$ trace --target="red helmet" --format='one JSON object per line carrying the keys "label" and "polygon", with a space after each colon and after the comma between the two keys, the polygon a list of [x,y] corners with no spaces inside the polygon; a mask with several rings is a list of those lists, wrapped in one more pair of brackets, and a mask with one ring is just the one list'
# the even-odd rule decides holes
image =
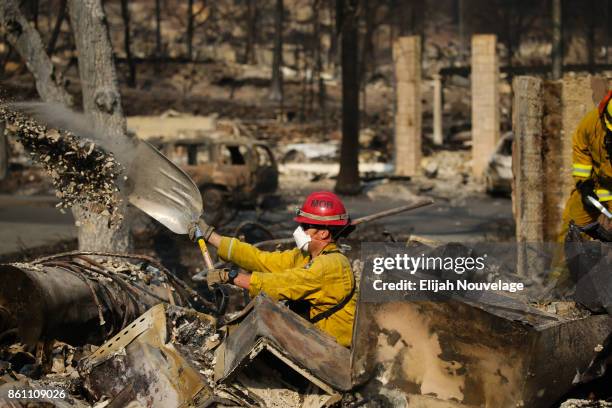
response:
{"label": "red helmet", "polygon": [[306,199],[300,209],[297,209],[294,221],[306,224],[334,226],[347,226],[350,222],[349,215],[339,197],[332,192],[324,191],[318,191],[310,194]]}

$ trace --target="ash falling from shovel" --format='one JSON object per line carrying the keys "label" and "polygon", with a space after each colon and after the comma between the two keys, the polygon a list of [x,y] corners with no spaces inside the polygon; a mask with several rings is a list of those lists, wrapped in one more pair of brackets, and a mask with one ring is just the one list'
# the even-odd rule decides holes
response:
{"label": "ash falling from shovel", "polygon": [[124,167],[116,160],[115,155],[93,140],[93,132],[84,127],[85,122],[81,122],[84,137],[77,136],[73,131],[74,127],[57,125],[61,115],[55,117],[55,122],[41,121],[39,115],[34,115],[38,120],[31,118],[27,109],[21,109],[27,105],[22,104],[10,106],[0,101],[0,121],[5,121],[8,128],[30,153],[33,160],[39,163],[50,176],[60,202],[56,207],[67,208],[82,204],[91,212],[108,216],[112,225],[118,225],[123,219],[118,209],[121,201],[119,194]]}

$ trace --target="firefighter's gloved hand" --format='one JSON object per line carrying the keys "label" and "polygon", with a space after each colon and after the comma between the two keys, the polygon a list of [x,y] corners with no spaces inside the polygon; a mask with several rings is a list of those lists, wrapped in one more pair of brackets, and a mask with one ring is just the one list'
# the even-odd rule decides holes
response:
{"label": "firefighter's gloved hand", "polygon": [[601,240],[605,242],[612,242],[612,220],[601,214],[598,219],[598,227],[597,231]]}
{"label": "firefighter's gloved hand", "polygon": [[229,274],[230,270],[226,268],[216,269],[209,270],[206,276],[206,280],[209,287],[211,287],[217,284],[224,284],[230,282],[230,278]]}
{"label": "firefighter's gloved hand", "polygon": [[196,231],[196,227],[199,228],[204,240],[208,241],[215,229],[215,227],[208,225],[201,217],[196,224],[192,225],[189,231],[189,237],[193,242],[197,242]]}
{"label": "firefighter's gloved hand", "polygon": [[582,198],[582,202],[584,206],[587,211],[598,211],[598,209],[586,198],[590,196],[596,199],[598,198],[595,192],[595,187],[593,179],[586,179],[588,180],[579,181],[576,185],[577,190],[580,192]]}

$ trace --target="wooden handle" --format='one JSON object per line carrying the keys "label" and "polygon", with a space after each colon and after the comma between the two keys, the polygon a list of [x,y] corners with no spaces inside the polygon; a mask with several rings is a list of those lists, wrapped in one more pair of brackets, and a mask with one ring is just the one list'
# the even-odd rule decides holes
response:
{"label": "wooden handle", "polygon": [[197,241],[204,259],[206,266],[208,270],[214,269],[214,266],[211,258],[205,241],[203,238],[199,238]]}

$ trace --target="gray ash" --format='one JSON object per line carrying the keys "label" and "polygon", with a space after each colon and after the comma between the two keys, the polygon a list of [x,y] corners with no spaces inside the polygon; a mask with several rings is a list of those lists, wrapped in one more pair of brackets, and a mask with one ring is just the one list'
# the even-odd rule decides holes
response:
{"label": "gray ash", "polygon": [[56,195],[60,199],[59,208],[68,208],[78,205],[84,205],[92,212],[110,217],[110,222],[115,225],[121,222],[121,216],[117,210],[121,201],[117,184],[123,168],[116,160],[113,154],[105,150],[91,140],[80,138],[68,131],[60,129],[53,129],[41,124],[24,114],[11,109],[4,104],[0,102],[0,119],[6,122],[9,129],[30,153],[32,159],[40,164],[49,175],[56,191]]}

